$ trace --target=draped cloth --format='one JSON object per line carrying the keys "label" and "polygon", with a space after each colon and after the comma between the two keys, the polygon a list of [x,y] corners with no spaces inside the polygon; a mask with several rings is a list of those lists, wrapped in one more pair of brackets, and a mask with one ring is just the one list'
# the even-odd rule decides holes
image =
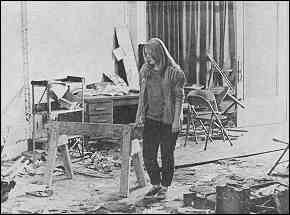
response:
{"label": "draped cloth", "polygon": [[[165,44],[172,56],[185,72],[189,84],[198,83],[196,84],[206,85],[208,77],[209,65],[207,58],[207,53],[211,55],[222,69],[234,69],[236,61],[235,30],[234,1],[148,1],[146,6],[147,16],[147,39],[154,37],[160,38]],[[215,85],[223,85],[222,77],[216,72],[213,77]],[[235,86],[234,74],[230,79]]]}

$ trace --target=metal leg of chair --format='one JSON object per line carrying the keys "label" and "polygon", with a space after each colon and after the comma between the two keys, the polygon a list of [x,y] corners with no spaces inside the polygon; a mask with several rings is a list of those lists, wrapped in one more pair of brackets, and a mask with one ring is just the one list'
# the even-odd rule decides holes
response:
{"label": "metal leg of chair", "polygon": [[187,117],[187,122],[186,133],[184,147],[186,146],[189,132],[190,125],[191,119],[191,115],[190,110],[188,110]]}
{"label": "metal leg of chair", "polygon": [[226,136],[226,137],[228,140],[231,146],[233,145],[227,133],[228,132],[226,132],[224,127],[222,127],[222,129],[223,131]]}
{"label": "metal leg of chair", "polygon": [[210,135],[209,134],[209,133],[206,128],[204,124],[201,120],[199,120],[200,124],[201,124],[206,135],[206,141],[205,145],[204,150],[206,150],[208,140],[207,139],[209,138],[213,144],[214,142]]}
{"label": "metal leg of chair", "polygon": [[219,116],[215,115],[216,118],[220,127],[221,127],[222,131],[225,135],[229,142],[231,146],[233,145],[224,127],[222,124],[222,123],[218,117]]}
{"label": "metal leg of chair", "polygon": [[206,150],[209,137],[210,137],[210,133],[208,132],[206,137],[206,141],[204,147],[204,152]]}
{"label": "metal leg of chair", "polygon": [[214,119],[212,114],[210,121],[209,128],[210,136],[213,136],[214,133],[213,126]]}
{"label": "metal leg of chair", "polygon": [[198,144],[197,135],[196,131],[196,127],[194,121],[191,122],[193,123],[191,123],[193,127],[194,136],[196,144]]}
{"label": "metal leg of chair", "polygon": [[225,132],[223,132],[223,130],[220,126],[220,131],[223,137],[224,143],[226,141],[225,136]]}

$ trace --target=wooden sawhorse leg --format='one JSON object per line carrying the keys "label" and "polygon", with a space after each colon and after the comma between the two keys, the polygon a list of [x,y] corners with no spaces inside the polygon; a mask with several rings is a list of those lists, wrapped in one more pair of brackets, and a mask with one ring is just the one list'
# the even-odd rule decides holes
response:
{"label": "wooden sawhorse leg", "polygon": [[[132,130],[133,128],[127,125],[120,124],[102,123],[92,123],[70,122],[56,121],[52,121],[46,124],[46,128],[48,129],[49,142],[48,147],[49,147],[48,156],[48,165],[46,177],[49,188],[52,184],[52,179],[54,167],[55,168],[57,147],[60,143],[58,142],[66,142],[64,137],[59,138],[60,134],[71,135],[99,136],[102,137],[121,137],[121,153],[122,159],[121,164],[120,187],[120,195],[123,197],[127,197],[129,193],[129,178],[130,168],[131,150]],[[139,153],[132,155],[133,162],[137,179],[141,186],[145,186],[145,177],[141,162],[141,158]],[[68,153],[64,153],[64,157],[68,158],[63,161],[67,163],[66,167],[68,174],[72,176],[71,165]]]}
{"label": "wooden sawhorse leg", "polygon": [[[133,163],[136,176],[137,180],[141,188],[142,187],[146,186],[146,181],[144,172],[141,160],[140,152],[138,152],[134,153],[131,158],[132,144],[131,140],[132,135],[131,134],[132,130],[131,128],[127,128],[123,130],[123,135],[122,139],[121,152],[122,160],[121,167],[120,188],[120,195],[125,198],[128,197],[129,191],[129,184],[130,164],[130,159],[132,158]],[[136,144],[138,143],[133,143]]]}
{"label": "wooden sawhorse leg", "polygon": [[46,175],[46,180],[48,188],[49,190],[52,186],[53,177],[53,173],[56,163],[57,151],[58,147],[61,153],[61,157],[64,165],[66,175],[67,175],[70,180],[73,176],[72,165],[67,144],[68,144],[68,139],[66,135],[59,135],[57,131],[58,130],[51,128],[53,129],[49,129],[48,134],[48,163]]}

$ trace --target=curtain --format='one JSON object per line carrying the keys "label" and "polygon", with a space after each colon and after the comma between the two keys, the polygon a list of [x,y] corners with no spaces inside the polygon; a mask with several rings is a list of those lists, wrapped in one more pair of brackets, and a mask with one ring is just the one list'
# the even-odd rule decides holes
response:
{"label": "curtain", "polygon": [[148,1],[147,4],[147,28],[148,26],[147,33],[148,39],[153,37],[157,37],[161,39],[164,43],[168,49],[173,58],[183,67],[183,58],[184,60],[183,51],[183,1]]}
{"label": "curtain", "polygon": [[[231,1],[162,1],[149,1],[147,4],[147,24],[148,28],[147,33],[148,39],[154,37],[158,37],[163,40],[168,49],[174,58],[180,65],[186,73],[188,84],[198,84],[206,86],[208,77],[209,65],[207,58],[207,52],[214,58],[221,68],[226,69],[235,69],[235,33],[234,10],[234,3]],[[223,85],[222,77],[217,73],[213,75],[214,85]],[[235,86],[234,76],[228,77]]]}

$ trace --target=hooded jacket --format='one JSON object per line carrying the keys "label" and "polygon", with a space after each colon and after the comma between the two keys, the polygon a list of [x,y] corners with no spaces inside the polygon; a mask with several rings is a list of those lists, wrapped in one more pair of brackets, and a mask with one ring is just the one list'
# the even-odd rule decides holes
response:
{"label": "hooded jacket", "polygon": [[[179,106],[181,109],[184,98],[184,92],[185,76],[182,70],[179,65],[177,65],[169,53],[163,42],[157,38],[153,38],[144,45],[152,46],[154,50],[157,51],[160,58],[159,63],[162,65],[158,65],[162,70],[162,76],[164,84],[163,92],[164,104],[162,117],[161,121],[166,124],[172,124],[174,119],[175,113],[175,109]],[[136,122],[140,122],[144,123],[148,106],[146,95],[146,90],[147,82],[148,78],[152,72],[152,68],[146,61],[141,68],[139,77],[140,89],[139,102],[136,117]],[[181,113],[180,119],[182,115]]]}

